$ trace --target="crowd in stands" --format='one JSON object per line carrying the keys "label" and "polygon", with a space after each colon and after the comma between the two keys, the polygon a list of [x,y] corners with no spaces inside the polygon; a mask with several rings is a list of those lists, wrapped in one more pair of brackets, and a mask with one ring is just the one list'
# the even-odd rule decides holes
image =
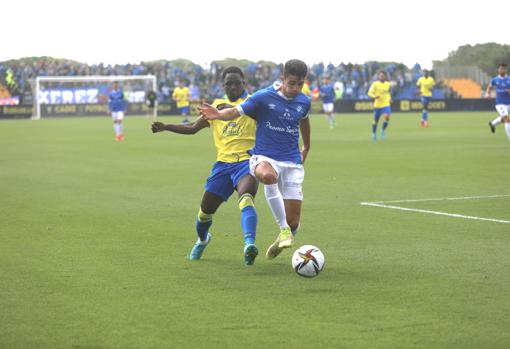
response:
{"label": "crowd in stands", "polygon": [[[24,104],[32,104],[32,91],[30,83],[36,76],[76,76],[99,75],[141,75],[152,74],[157,77],[158,85],[158,101],[171,100],[173,90],[180,80],[184,80],[190,88],[191,98],[195,100],[205,99],[210,100],[223,95],[223,91],[220,79],[222,70],[226,67],[214,62],[204,66],[196,64],[176,64],[170,61],[142,62],[138,64],[113,65],[99,64],[87,64],[70,61],[47,58],[26,60],[16,60],[5,62],[0,62],[0,91],[4,96],[8,94],[19,97]],[[311,89],[317,88],[323,77],[328,76],[335,85],[338,97],[344,99],[368,99],[367,92],[371,82],[375,80],[379,70],[385,70],[393,86],[392,92],[394,99],[402,99],[417,98],[416,81],[421,74],[421,67],[417,64],[410,69],[402,64],[369,62],[362,64],[343,64],[338,65],[318,63],[311,66],[308,78]],[[270,63],[249,63],[245,68],[247,87],[250,92],[269,85],[280,76],[282,65]],[[434,91],[433,98],[448,98],[455,97],[450,91],[439,84]]]}

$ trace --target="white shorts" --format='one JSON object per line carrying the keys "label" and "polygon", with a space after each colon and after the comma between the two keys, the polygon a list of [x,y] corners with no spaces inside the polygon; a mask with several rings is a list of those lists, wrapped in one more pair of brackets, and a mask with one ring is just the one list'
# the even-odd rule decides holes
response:
{"label": "white shorts", "polygon": [[510,105],[499,104],[495,106],[495,107],[501,117],[504,117],[509,115],[510,111]]}
{"label": "white shorts", "polygon": [[119,120],[123,120],[124,116],[124,112],[122,111],[118,111],[116,112],[112,112],[111,115],[112,113],[112,118],[114,121]]}
{"label": "white shorts", "polygon": [[283,199],[298,200],[302,201],[303,199],[302,185],[304,178],[304,168],[302,164],[297,164],[292,162],[278,161],[272,159],[261,155],[253,155],[250,159],[250,174],[255,177],[255,169],[260,163],[265,161],[269,163],[277,173],[278,179],[278,186],[281,193],[282,193]]}
{"label": "white shorts", "polygon": [[334,103],[323,103],[323,109],[325,113],[329,113],[333,112],[334,108]]}

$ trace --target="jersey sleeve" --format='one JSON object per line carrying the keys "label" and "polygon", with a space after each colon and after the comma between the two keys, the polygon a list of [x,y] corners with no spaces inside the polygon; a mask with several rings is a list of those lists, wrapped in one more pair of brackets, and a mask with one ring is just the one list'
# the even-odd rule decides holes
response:
{"label": "jersey sleeve", "polygon": [[417,87],[418,85],[418,88],[421,84],[422,80],[421,76],[417,81],[416,84]]}
{"label": "jersey sleeve", "polygon": [[261,91],[258,91],[242,103],[237,106],[236,107],[236,108],[240,115],[246,115],[256,120],[260,102],[263,97],[263,93],[262,89]]}
{"label": "jersey sleeve", "polygon": [[490,86],[495,86],[495,78],[492,78],[490,81]]}
{"label": "jersey sleeve", "polygon": [[376,97],[375,90],[375,83],[372,83],[372,84],[369,89],[368,93],[367,93],[369,97],[374,98]]}

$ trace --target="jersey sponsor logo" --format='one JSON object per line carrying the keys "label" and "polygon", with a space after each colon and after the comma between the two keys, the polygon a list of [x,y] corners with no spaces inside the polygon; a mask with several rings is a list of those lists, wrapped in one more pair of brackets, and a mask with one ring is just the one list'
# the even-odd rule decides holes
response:
{"label": "jersey sponsor logo", "polygon": [[239,136],[242,134],[243,128],[243,127],[235,122],[231,122],[224,126],[221,133],[222,137],[231,136]]}
{"label": "jersey sponsor logo", "polygon": [[288,133],[292,134],[296,134],[299,132],[299,128],[288,126],[284,127],[280,126],[275,126],[270,123],[270,121],[266,121],[265,125],[266,127],[267,128],[273,131],[280,132]]}
{"label": "jersey sponsor logo", "polygon": [[275,104],[270,103],[269,105],[268,103],[268,108],[271,110],[275,110],[276,106]]}

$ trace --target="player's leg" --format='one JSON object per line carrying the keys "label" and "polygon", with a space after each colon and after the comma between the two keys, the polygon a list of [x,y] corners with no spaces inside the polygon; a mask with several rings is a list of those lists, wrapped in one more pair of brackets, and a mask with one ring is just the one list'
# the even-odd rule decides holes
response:
{"label": "player's leg", "polygon": [[119,140],[122,141],[124,140],[124,135],[123,130],[124,126],[123,123],[124,117],[124,113],[122,112],[118,112],[118,116],[117,120],[119,125],[118,127],[119,135]]}
{"label": "player's leg", "polygon": [[295,236],[300,225],[301,205],[303,198],[302,189],[302,185],[304,177],[304,170],[302,165],[282,165],[280,167],[281,171],[279,179],[279,183],[284,201],[287,223],[290,228],[286,231],[281,231],[280,234],[274,243],[270,245],[266,253],[267,259],[272,259],[279,255],[283,249],[291,247],[293,244]]}
{"label": "player's leg", "polygon": [[228,173],[225,173],[224,164],[216,162],[213,167],[205,185],[205,190],[197,217],[196,222],[196,231],[198,238],[191,251],[189,259],[194,260],[200,259],[206,247],[209,243],[212,237],[209,230],[213,222],[213,216],[219,206],[230,197],[233,191],[233,186]]}
{"label": "player's leg", "polygon": [[212,235],[208,232],[213,222],[213,215],[216,211],[223,201],[223,199],[217,195],[206,191],[202,198],[201,205],[196,220],[196,231],[198,238],[191,251],[189,257],[190,260],[196,260],[200,259],[207,245],[211,242]]}
{"label": "player's leg", "polygon": [[119,136],[117,116],[117,112],[111,112],[111,114],[113,122],[113,129],[115,134],[115,138],[118,142],[119,138]]}
{"label": "player's leg", "polygon": [[508,107],[505,105],[499,104],[495,106],[495,107],[498,112],[499,116],[495,118],[492,122],[489,122],[489,126],[491,130],[492,133],[495,133],[495,128],[498,124],[503,123],[506,117],[508,117],[509,111],[508,112]]}
{"label": "player's leg", "polygon": [[183,124],[188,124],[189,122],[188,117],[190,109],[189,106],[186,106],[181,108],[181,115],[183,118],[184,119],[180,122]]}
{"label": "player's leg", "polygon": [[250,160],[250,171],[258,180],[264,184],[264,191],[266,198],[266,200],[273,214],[273,216],[280,229],[288,228],[286,220],[284,204],[282,195],[278,186],[278,169],[275,161],[259,155],[253,155]]}
{"label": "player's leg", "polygon": [[382,114],[382,112],[381,108],[375,108],[374,111],[374,117],[372,125],[372,139],[374,143],[377,141],[377,135],[376,137],[377,132],[377,128],[379,120]]}
{"label": "player's leg", "polygon": [[421,100],[423,107],[422,111],[421,122],[420,121],[421,126],[425,128],[428,127],[428,112],[429,98],[425,97],[422,97]]}
{"label": "player's leg", "polygon": [[333,113],[334,108],[334,104],[332,103],[328,103],[327,106],[328,121],[329,123],[330,129],[333,129],[335,126],[335,117]]}
{"label": "player's leg", "polygon": [[244,243],[244,257],[246,265],[252,265],[255,259],[258,254],[258,250],[255,244],[257,223],[258,219],[254,203],[254,198],[258,188],[258,183],[254,177],[247,172],[242,178],[240,178],[236,185],[236,189],[239,195],[239,208],[241,211],[241,225],[243,233]]}
{"label": "player's leg", "polygon": [[507,118],[507,119],[505,123],[505,129],[507,136],[507,137],[510,141],[510,121],[508,117]]}
{"label": "player's leg", "polygon": [[389,125],[390,118],[391,112],[389,109],[390,108],[385,108],[385,110],[383,116],[384,121],[383,122],[381,130],[381,139],[384,140],[385,138],[385,136],[386,130]]}

